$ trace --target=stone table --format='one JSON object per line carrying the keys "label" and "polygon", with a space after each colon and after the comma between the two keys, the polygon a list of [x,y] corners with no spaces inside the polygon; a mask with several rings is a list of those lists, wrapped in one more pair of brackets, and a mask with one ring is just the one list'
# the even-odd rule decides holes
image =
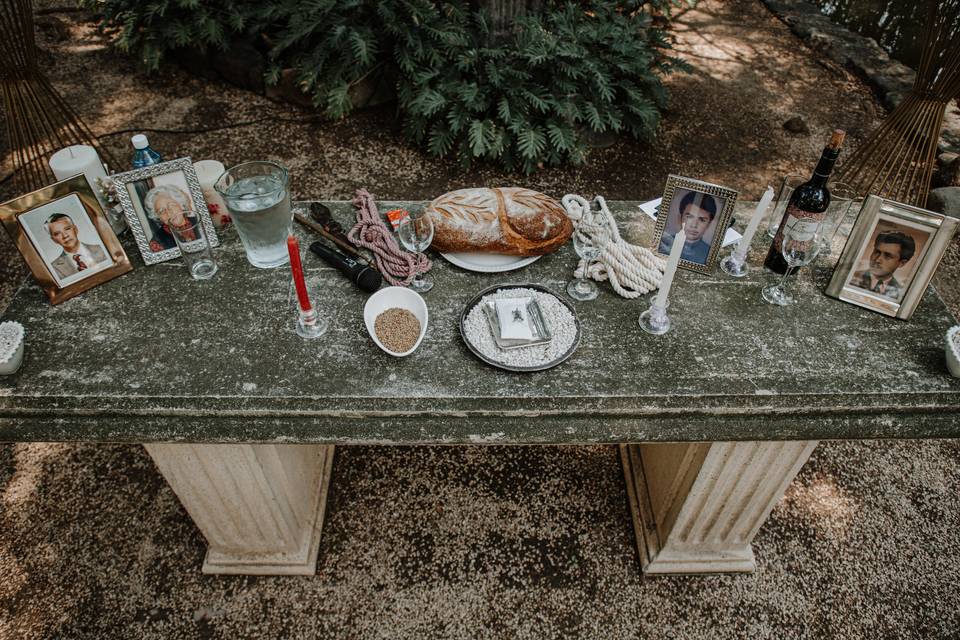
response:
{"label": "stone table", "polygon": [[[770,278],[757,272],[744,280],[682,272],[671,295],[672,332],[657,338],[638,329],[637,316],[649,303],[618,298],[603,284],[598,300],[575,304],[583,326],[583,342],[572,359],[546,372],[519,374],[492,368],[471,355],[459,337],[458,320],[464,305],[479,291],[498,282],[537,282],[561,293],[577,260],[570,245],[511,274],[476,274],[435,259],[435,288],[426,295],[431,320],[422,346],[408,358],[392,358],[369,339],[361,317],[365,295],[309,252],[303,257],[309,288],[332,327],[321,340],[305,342],[294,334],[295,300],[288,269],[261,270],[248,266],[238,241],[229,233],[216,255],[222,269],[211,282],[193,282],[178,261],[144,267],[134,249],[127,247],[137,270],[53,308],[35,283],[23,286],[3,317],[26,325],[28,345],[22,370],[0,380],[0,441],[79,441],[143,443],[209,543],[204,572],[255,574],[313,574],[335,445],[359,444],[534,444],[619,443],[643,569],[650,573],[753,571],[752,538],[820,439],[960,437],[960,381],[947,374],[942,337],[954,320],[932,287],[909,323],[822,296],[828,269],[799,278],[800,305],[784,309],[761,302],[759,289]],[[631,202],[610,203],[629,240],[649,244],[654,226]],[[351,218],[350,204],[327,203],[344,222]],[[757,264],[765,248],[759,239],[751,262]],[[304,249],[313,237],[297,225]],[[381,203],[381,210],[398,205],[418,208],[418,203]],[[754,205],[737,205],[741,219]]]}

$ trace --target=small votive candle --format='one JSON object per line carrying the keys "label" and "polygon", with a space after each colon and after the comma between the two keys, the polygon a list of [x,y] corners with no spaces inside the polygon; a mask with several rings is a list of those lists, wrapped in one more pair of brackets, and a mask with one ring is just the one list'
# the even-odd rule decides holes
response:
{"label": "small votive candle", "polygon": [[214,224],[218,228],[222,228],[230,224],[231,220],[226,204],[214,187],[215,183],[225,171],[225,166],[217,160],[203,160],[195,162],[193,166],[200,184],[201,190]]}

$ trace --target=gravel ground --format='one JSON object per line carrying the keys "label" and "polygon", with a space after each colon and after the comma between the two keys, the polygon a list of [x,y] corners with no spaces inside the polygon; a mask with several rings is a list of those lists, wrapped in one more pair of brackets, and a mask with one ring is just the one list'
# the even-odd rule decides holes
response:
{"label": "gravel ground", "polygon": [[[413,638],[432,637],[901,638],[960,637],[960,443],[953,441],[825,443],[817,449],[755,540],[758,568],[754,575],[644,579],[640,577],[619,462],[614,447],[345,447],[338,450],[316,578],[202,577],[203,539],[139,446],[40,444],[0,445],[0,638]],[[382,198],[426,198],[463,185],[523,184],[559,195],[571,191],[619,199],[657,196],[668,172],[699,177],[739,189],[752,200],[774,176],[790,171],[808,171],[829,128],[846,126],[854,146],[883,113],[859,81],[808,51],[756,0],[706,0],[676,25],[681,51],[698,72],[668,79],[674,102],[652,147],[623,141],[593,153],[589,166],[519,178],[487,169],[464,173],[425,157],[397,137],[390,108],[365,112],[342,122],[305,125],[279,121],[200,134],[153,133],[150,140],[168,156],[218,157],[227,163],[258,157],[274,157],[291,166],[297,197],[346,198],[360,185]],[[49,77],[98,134],[132,128],[195,129],[268,116],[299,120],[303,112],[174,70],[152,77],[109,51],[82,14],[66,13],[46,17],[39,36]],[[0,309],[23,275],[17,255],[4,237],[0,242]],[[960,308],[956,283],[960,254],[955,242],[939,272],[938,286],[955,312]],[[804,115],[813,133],[794,137],[779,126],[797,112]],[[105,138],[118,156],[127,158],[126,134]]]}

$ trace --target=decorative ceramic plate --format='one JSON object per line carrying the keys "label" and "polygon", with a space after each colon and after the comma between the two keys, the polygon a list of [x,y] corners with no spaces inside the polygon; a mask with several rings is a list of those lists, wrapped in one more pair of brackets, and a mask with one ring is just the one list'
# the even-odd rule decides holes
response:
{"label": "decorative ceramic plate", "polygon": [[[553,291],[541,285],[528,283],[524,284],[511,283],[494,285],[483,290],[468,302],[461,314],[459,326],[461,335],[469,350],[482,361],[495,367],[510,371],[523,372],[532,372],[546,370],[558,365],[571,357],[578,347],[582,336],[582,330],[575,309],[563,298]],[[481,304],[482,299],[489,294],[510,289],[528,289],[548,294],[569,310],[572,316],[575,329],[575,336],[570,345],[565,351],[549,361],[530,366],[517,366],[498,361],[486,355],[468,338],[465,324],[470,313],[477,305]],[[489,329],[489,325],[485,321],[484,325]],[[538,345],[529,348],[537,349]]]}
{"label": "decorative ceramic plate", "polygon": [[448,253],[439,253],[447,260],[457,266],[470,271],[486,273],[494,273],[505,272],[521,268],[534,262],[543,256],[515,256],[500,254],[477,252]]}

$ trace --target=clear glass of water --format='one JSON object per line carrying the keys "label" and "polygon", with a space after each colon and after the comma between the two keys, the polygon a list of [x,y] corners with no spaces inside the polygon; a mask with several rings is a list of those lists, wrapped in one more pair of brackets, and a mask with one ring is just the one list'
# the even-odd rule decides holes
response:
{"label": "clear glass of water", "polygon": [[[419,253],[427,249],[431,244],[434,233],[434,226],[431,218],[425,210],[418,212],[410,212],[409,216],[404,218],[397,230],[398,236],[404,247],[409,251]],[[424,293],[432,289],[434,282],[418,272],[410,285],[411,289],[419,293]]]}
{"label": "clear glass of water", "polygon": [[204,230],[202,221],[197,217],[195,222],[191,222],[189,218],[184,218],[184,224],[180,226],[170,225],[168,227],[177,244],[184,262],[193,278],[197,280],[205,280],[211,278],[218,271],[218,266],[214,259],[207,235]]}
{"label": "clear glass of water", "polygon": [[228,169],[215,184],[215,188],[225,202],[245,250],[248,261],[254,266],[260,268],[272,268],[289,263],[286,241],[290,232],[293,218],[288,187],[289,170],[279,164],[267,161],[254,161],[244,163]]}

